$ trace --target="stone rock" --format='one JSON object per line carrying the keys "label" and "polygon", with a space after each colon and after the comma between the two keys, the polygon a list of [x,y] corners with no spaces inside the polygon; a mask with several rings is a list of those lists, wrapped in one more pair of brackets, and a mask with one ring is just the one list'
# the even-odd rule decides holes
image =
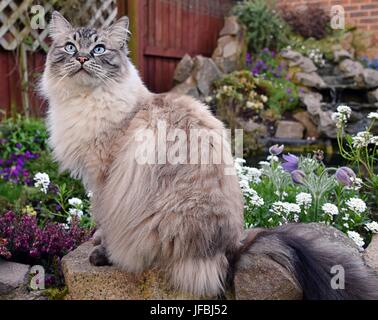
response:
{"label": "stone rock", "polygon": [[319,133],[317,129],[317,127],[312,120],[310,115],[309,112],[306,111],[302,112],[294,113],[293,118],[299,122],[304,126],[306,133],[306,137],[309,138],[317,138],[319,137]]}
{"label": "stone rock", "polygon": [[327,86],[323,79],[315,72],[309,73],[299,72],[295,75],[297,81],[304,86],[309,87],[321,89],[322,88],[326,88]]}
{"label": "stone rock", "polygon": [[334,121],[332,119],[332,111],[326,111],[322,110],[322,94],[314,92],[310,92],[308,93],[304,93],[299,95],[302,102],[306,107],[310,115],[318,126],[318,130],[319,134],[327,137],[334,138],[336,137],[337,131]]}
{"label": "stone rock", "polygon": [[212,58],[221,71],[225,73],[229,73],[237,69],[240,62],[241,56],[243,52],[243,48],[244,44],[241,36],[233,36],[227,35],[219,38],[218,41],[217,46],[213,53]]}
{"label": "stone rock", "polygon": [[354,36],[352,32],[347,32],[343,34],[340,40],[340,43],[341,47],[349,52],[351,52],[354,57],[355,51],[354,46],[353,41],[354,43]]}
{"label": "stone rock", "polygon": [[368,99],[370,103],[374,103],[378,102],[378,89],[375,89],[375,90],[368,92]]}
{"label": "stone rock", "polygon": [[238,124],[242,127],[244,131],[261,135],[262,136],[268,135],[267,134],[267,129],[265,125],[254,122],[251,118],[247,120],[240,118],[237,119]]}
{"label": "stone rock", "polygon": [[301,289],[299,288],[291,274],[286,269],[276,262],[262,255],[250,254],[246,256],[243,256],[237,273],[236,273],[234,281],[235,291],[235,298],[238,300],[300,300],[303,298]]}
{"label": "stone rock", "polygon": [[62,259],[62,268],[66,283],[69,292],[65,299],[72,300],[116,300],[173,299],[181,299],[196,298],[179,294],[173,291],[165,280],[161,272],[156,269],[150,270],[138,275],[133,274],[122,271],[113,266],[107,266],[97,267],[90,265],[88,257],[89,253],[93,247],[92,242],[86,242],[70,253]]}
{"label": "stone rock", "polygon": [[186,53],[177,66],[174,73],[174,80],[179,83],[183,82],[190,76],[194,66],[193,59],[187,54]]}
{"label": "stone rock", "polygon": [[333,51],[334,61],[337,63],[341,62],[342,60],[349,59],[353,59],[353,55],[348,51],[344,49],[340,48],[341,49],[336,49]]}
{"label": "stone rock", "polygon": [[16,291],[20,292],[22,291],[26,291],[30,267],[29,265],[12,262],[7,261],[0,259],[0,296],[12,294]]}
{"label": "stone rock", "polygon": [[295,61],[291,61],[289,64],[289,67],[296,67],[296,66],[300,67],[302,72],[305,73],[312,73],[318,70],[317,69],[317,68],[313,62],[310,58],[304,57],[302,56],[299,60]]}
{"label": "stone rock", "polygon": [[200,96],[196,83],[193,77],[191,76],[184,81],[184,82],[177,85],[169,91],[180,95],[189,95],[193,97],[198,99]]}
{"label": "stone rock", "polygon": [[371,88],[375,88],[378,87],[378,71],[373,69],[369,69],[367,68],[363,70],[363,78],[365,83],[367,87]]}
{"label": "stone rock", "polygon": [[199,56],[194,57],[194,69],[193,73],[194,79],[197,83],[197,87],[201,95],[206,96],[210,94],[211,87],[213,82],[221,77],[222,73],[212,59],[207,57]]}
{"label": "stone rock", "polygon": [[279,121],[277,125],[277,127],[275,135],[276,138],[281,138],[298,139],[302,139],[303,137],[304,131],[304,127],[301,123],[293,121]]}
{"label": "stone rock", "polygon": [[[302,291],[293,277],[288,271],[279,264],[269,259],[268,255],[260,254],[265,250],[260,247],[252,247],[246,253],[242,255],[238,265],[238,270],[235,275],[235,295],[236,299],[248,299],[255,300],[274,299],[295,300],[303,298]],[[320,248],[331,243],[337,252],[347,255],[361,258],[361,254],[353,241],[340,231],[334,228],[321,223],[295,223],[296,235],[305,239],[313,238],[315,237],[319,239],[318,247]]]}
{"label": "stone rock", "polygon": [[241,30],[241,28],[239,24],[236,16],[230,16],[225,18],[225,24],[224,26],[220,32],[220,36],[231,35],[238,35]]}
{"label": "stone rock", "polygon": [[280,55],[284,58],[291,61],[298,62],[303,56],[302,54],[296,51],[289,49],[285,49],[281,51]]}
{"label": "stone rock", "polygon": [[339,68],[341,72],[345,74],[346,76],[355,78],[359,78],[362,76],[364,69],[363,65],[360,62],[349,59],[345,59],[339,64]]}
{"label": "stone rock", "polygon": [[365,261],[367,265],[371,267],[373,269],[378,273],[378,234],[375,234],[372,239],[371,242],[365,251],[363,255]]}

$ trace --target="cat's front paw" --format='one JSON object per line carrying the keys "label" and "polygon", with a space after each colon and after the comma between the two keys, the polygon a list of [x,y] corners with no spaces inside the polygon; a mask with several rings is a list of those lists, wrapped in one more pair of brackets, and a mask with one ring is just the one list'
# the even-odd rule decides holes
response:
{"label": "cat's front paw", "polygon": [[110,261],[108,259],[105,247],[101,245],[98,245],[93,249],[89,256],[89,260],[92,265],[96,266],[100,266],[111,265]]}

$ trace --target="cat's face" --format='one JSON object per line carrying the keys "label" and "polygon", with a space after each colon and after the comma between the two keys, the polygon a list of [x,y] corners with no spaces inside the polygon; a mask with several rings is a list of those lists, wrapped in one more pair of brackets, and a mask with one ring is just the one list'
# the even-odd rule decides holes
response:
{"label": "cat's face", "polygon": [[59,12],[54,12],[49,26],[50,36],[54,40],[47,57],[47,62],[50,72],[50,76],[59,81],[64,78],[79,85],[95,85],[108,84],[115,81],[127,71],[127,61],[128,17],[121,18],[110,27],[101,29],[83,28],[74,28]]}

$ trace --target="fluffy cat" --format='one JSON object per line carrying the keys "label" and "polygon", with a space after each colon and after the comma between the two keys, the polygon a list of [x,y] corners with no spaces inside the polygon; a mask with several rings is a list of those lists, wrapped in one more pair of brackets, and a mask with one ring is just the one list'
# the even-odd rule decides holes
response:
{"label": "fluffy cat", "polygon": [[[91,28],[74,28],[59,12],[54,12],[49,29],[53,42],[49,51],[41,85],[43,93],[49,103],[47,122],[53,154],[63,170],[69,170],[72,175],[81,179],[88,190],[93,192],[92,213],[102,232],[102,238],[90,257],[91,262],[98,265],[109,262],[127,271],[137,273],[154,266],[163,269],[177,290],[201,296],[214,296],[222,294],[238,263],[241,254],[266,253],[293,271],[307,298],[376,297],[365,281],[377,281],[358,259],[358,268],[351,267],[351,273],[359,275],[353,277],[353,288],[362,288],[356,293],[347,290],[342,294],[336,293],[324,281],[318,284],[314,280],[320,278],[324,280],[330,278],[326,271],[329,265],[342,264],[347,257],[337,259],[331,247],[320,254],[321,270],[319,265],[306,264],[306,260],[298,261],[298,256],[310,257],[308,261],[316,261],[319,251],[316,237],[309,238],[298,232],[301,226],[288,226],[277,230],[261,231],[255,238],[253,234],[243,243],[243,200],[236,174],[225,174],[225,169],[231,170],[232,156],[229,150],[224,152],[222,148],[228,142],[222,137],[211,141],[211,159],[221,155],[221,162],[204,164],[139,163],[135,158],[142,143],[138,138],[141,128],[151,132],[150,143],[156,139],[160,122],[164,123],[168,129],[180,129],[188,135],[192,129],[204,129],[219,133],[224,129],[223,124],[213,116],[205,105],[190,97],[171,94],[153,94],[146,89],[133,65],[128,58],[127,40],[129,34],[127,17],[123,17],[109,27],[96,30]],[[150,156],[156,156],[162,148],[155,150],[152,143]],[[312,272],[315,278],[310,281],[301,275]],[[174,139],[167,142],[167,149],[178,142]],[[178,147],[187,148],[181,140]],[[319,285],[328,287],[320,290]],[[299,246],[297,239],[304,244]]]}

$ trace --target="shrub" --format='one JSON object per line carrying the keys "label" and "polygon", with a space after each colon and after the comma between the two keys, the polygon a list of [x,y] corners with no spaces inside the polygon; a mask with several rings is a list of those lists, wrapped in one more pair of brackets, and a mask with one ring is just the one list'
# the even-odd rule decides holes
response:
{"label": "shrub", "polygon": [[299,92],[298,88],[295,84],[288,80],[288,67],[284,61],[273,51],[269,50],[268,48],[264,48],[259,54],[247,54],[246,66],[257,79],[255,80],[260,89],[267,95],[268,99],[266,104],[268,108],[276,114],[280,115],[287,110],[291,110],[299,105]]}
{"label": "shrub", "polygon": [[6,239],[6,244],[4,245],[14,258],[19,261],[31,261],[37,259],[48,260],[56,256],[61,257],[90,237],[92,231],[79,226],[78,219],[73,222],[71,228],[66,229],[64,225],[49,221],[43,226],[39,226],[37,217],[27,214],[18,214],[10,211],[0,216],[0,238]]}
{"label": "shrub", "polygon": [[329,14],[324,9],[320,7],[316,4],[308,4],[304,6],[292,6],[287,5],[281,8],[281,15],[295,33],[299,34],[303,37],[308,38],[312,37],[316,39],[320,39],[324,37],[328,34],[330,30],[329,26],[330,18]]}
{"label": "shrub", "polygon": [[237,117],[244,117],[246,118],[259,117],[261,113],[267,106],[268,99],[265,94],[265,93],[257,84],[256,80],[251,72],[246,70],[236,71],[230,74],[226,75],[221,79],[214,83],[214,101],[216,105],[217,114],[234,129]]}
{"label": "shrub", "polygon": [[288,41],[289,30],[284,22],[275,10],[274,10],[267,4],[265,0],[252,0],[248,1],[244,1],[238,4],[233,8],[233,12],[238,18],[242,25],[244,25],[246,29],[246,39],[249,51],[254,52],[259,52],[266,47],[272,49],[280,49],[287,45]]}

